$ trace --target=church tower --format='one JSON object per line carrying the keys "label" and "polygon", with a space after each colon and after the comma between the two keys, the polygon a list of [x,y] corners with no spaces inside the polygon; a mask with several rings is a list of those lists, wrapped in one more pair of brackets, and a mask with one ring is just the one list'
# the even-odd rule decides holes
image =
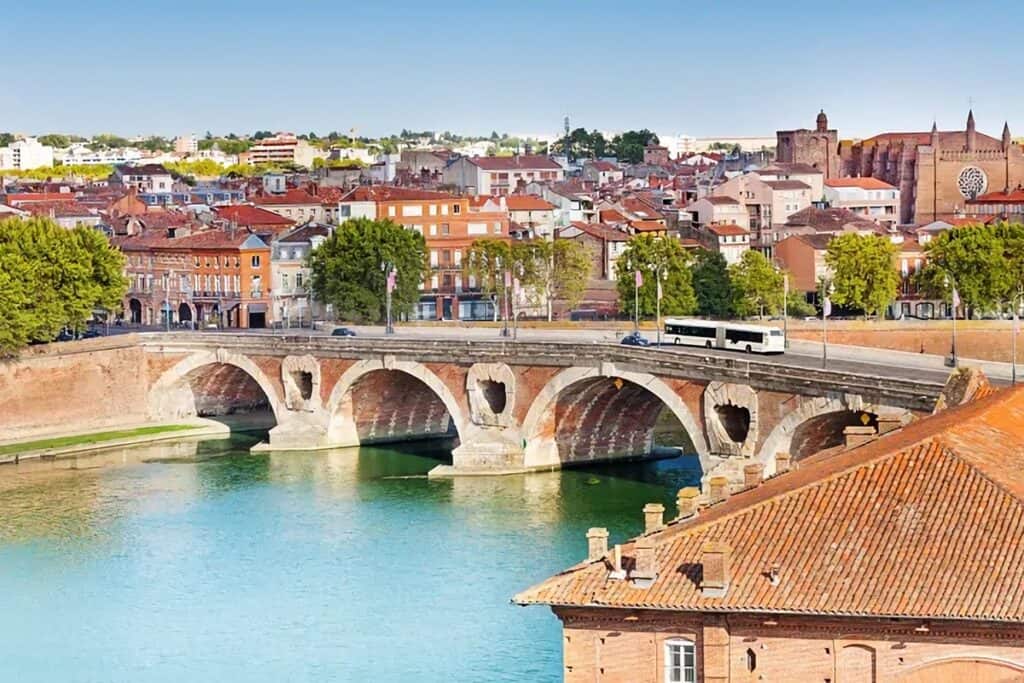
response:
{"label": "church tower", "polygon": [[817,116],[816,121],[816,131],[819,133],[828,133],[828,121],[827,116],[822,108]]}
{"label": "church tower", "polygon": [[1004,152],[1008,151],[1012,143],[1012,140],[1009,127],[1008,126],[1008,122],[1004,122],[1004,127],[1002,132],[1001,143],[1001,147]]}
{"label": "church tower", "polygon": [[973,117],[973,112],[972,108],[969,112],[966,125],[966,150],[969,152],[975,151],[977,139],[974,116]]}

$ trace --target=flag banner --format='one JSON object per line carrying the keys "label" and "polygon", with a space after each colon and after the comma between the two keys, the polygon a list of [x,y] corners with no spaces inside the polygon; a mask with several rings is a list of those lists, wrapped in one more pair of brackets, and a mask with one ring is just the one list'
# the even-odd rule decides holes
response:
{"label": "flag banner", "polygon": [[391,270],[388,275],[387,282],[387,292],[393,292],[395,288],[396,284],[396,280],[397,270]]}
{"label": "flag banner", "polygon": [[955,317],[955,315],[961,304],[961,300],[958,292],[955,286],[952,291],[952,304]]}
{"label": "flag banner", "polygon": [[512,273],[509,271],[505,271],[504,276],[504,284],[506,288],[511,288],[512,284]]}
{"label": "flag banner", "polygon": [[514,293],[518,295],[519,291],[520,293],[521,286],[520,282],[518,278],[514,278],[513,281],[512,288]]}
{"label": "flag banner", "polygon": [[832,311],[832,307],[831,302],[829,297],[825,297],[823,303],[822,315],[825,319],[830,316]]}
{"label": "flag banner", "polygon": [[635,272],[635,286],[638,288],[643,286],[643,279],[641,271],[637,270]]}
{"label": "flag banner", "polygon": [[658,300],[662,299],[663,295],[662,288],[662,284],[660,278],[657,282],[657,293],[656,295]]}

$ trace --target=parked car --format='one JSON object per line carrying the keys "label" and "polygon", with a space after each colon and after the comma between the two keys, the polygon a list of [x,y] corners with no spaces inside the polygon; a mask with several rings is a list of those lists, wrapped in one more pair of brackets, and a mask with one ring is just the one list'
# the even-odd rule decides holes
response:
{"label": "parked car", "polygon": [[624,345],[637,346],[644,346],[642,347],[650,346],[650,341],[644,337],[638,332],[633,332],[623,337],[620,343]]}
{"label": "parked car", "polygon": [[56,341],[60,342],[71,341],[76,339],[74,332],[65,328],[60,331],[56,337]]}
{"label": "parked car", "polygon": [[356,336],[356,332],[350,328],[344,327],[337,327],[332,331],[331,336],[348,337],[352,337]]}
{"label": "parked car", "polygon": [[95,328],[88,328],[85,332],[81,334],[81,339],[88,339],[102,337],[103,333],[99,329]]}

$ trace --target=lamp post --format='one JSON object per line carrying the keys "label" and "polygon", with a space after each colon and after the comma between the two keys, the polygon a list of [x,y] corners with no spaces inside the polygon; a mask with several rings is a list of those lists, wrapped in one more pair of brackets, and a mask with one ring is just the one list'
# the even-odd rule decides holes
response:
{"label": "lamp post", "polygon": [[386,275],[386,319],[385,334],[390,335],[394,334],[394,330],[392,316],[392,292],[396,284],[397,270],[394,264],[388,261],[381,262],[381,269]]}
{"label": "lamp post", "polygon": [[947,270],[944,277],[944,284],[948,287],[952,287],[951,297],[952,329],[951,351],[950,356],[946,363],[948,367],[958,368],[957,343],[957,331],[956,327],[957,315],[957,310],[960,304],[960,299],[955,279]]}
{"label": "lamp post", "polygon": [[1018,314],[1019,308],[1024,301],[1024,286],[1019,286],[1017,293],[1011,298],[1012,314],[1011,343],[1011,386],[1016,386],[1016,354],[1016,341],[1018,330]]}
{"label": "lamp post", "polygon": [[822,369],[827,368],[827,319],[831,313],[831,305],[830,296],[834,290],[833,283],[829,280],[822,280],[822,291],[823,295],[822,304],[823,349],[822,362]]}

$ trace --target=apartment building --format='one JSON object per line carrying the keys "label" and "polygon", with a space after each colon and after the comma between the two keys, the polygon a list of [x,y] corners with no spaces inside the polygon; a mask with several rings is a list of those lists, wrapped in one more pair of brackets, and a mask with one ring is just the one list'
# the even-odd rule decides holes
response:
{"label": "apartment building", "polygon": [[901,207],[900,190],[887,182],[871,177],[859,177],[857,178],[834,178],[824,181],[824,196],[830,207],[846,209],[868,220],[874,221],[887,228],[892,227],[899,223]]}
{"label": "apartment building", "polygon": [[24,138],[15,141],[4,147],[0,147],[0,170],[27,170],[37,168],[53,166],[54,160],[53,148],[41,144],[36,138]]}
{"label": "apartment building", "polygon": [[562,181],[565,177],[564,169],[555,161],[549,157],[538,155],[521,155],[509,157],[463,157],[449,164],[443,172],[444,184],[453,186],[460,191],[473,194],[507,195],[524,189],[527,183],[538,181],[549,183]]}
{"label": "apartment building", "polygon": [[243,157],[246,163],[253,165],[263,164],[272,165],[281,165],[290,164],[310,168],[315,158],[326,158],[327,153],[310,145],[304,140],[300,140],[292,133],[280,133],[274,136],[262,139],[253,144]]}

